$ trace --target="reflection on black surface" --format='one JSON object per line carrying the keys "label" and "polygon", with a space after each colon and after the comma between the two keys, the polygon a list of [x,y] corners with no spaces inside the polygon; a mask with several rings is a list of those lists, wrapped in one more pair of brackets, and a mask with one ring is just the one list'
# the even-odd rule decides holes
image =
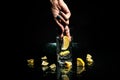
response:
{"label": "reflection on black surface", "polygon": [[[63,39],[63,42],[61,39],[60,40],[58,36],[56,39],[56,50],[57,54],[56,52],[57,56],[57,74],[56,72],[57,76],[57,80],[71,80],[71,76],[70,76],[72,73],[72,64],[73,66],[72,61],[72,55],[71,46],[71,42],[68,41],[68,39]],[[64,44],[65,41],[67,44],[67,46],[65,45]],[[66,49],[62,50],[62,48],[63,47]],[[67,38],[66,35],[65,37]]]}
{"label": "reflection on black surface", "polygon": [[80,75],[84,70],[85,72],[85,66],[77,66],[77,75]]}
{"label": "reflection on black surface", "polygon": [[[79,44],[75,43],[72,44],[73,46],[72,46],[72,49],[73,49],[72,53],[76,53],[77,52],[77,53],[80,53],[79,56],[71,57],[71,58],[68,58],[68,60],[65,59],[65,60],[62,60],[63,58],[58,58],[61,59],[64,64],[61,65],[61,63],[59,63],[59,60],[58,60],[58,63],[57,60],[58,59],[56,54],[55,51],[56,51],[56,43],[49,43],[45,45],[45,48],[44,49],[46,51],[46,53],[48,53],[48,55],[46,54],[41,57],[41,70],[42,70],[42,73],[41,76],[42,76],[42,80],[46,80],[47,78],[51,78],[55,80],[74,80],[75,76],[76,76],[76,78],[81,78],[83,76],[84,77],[85,74],[88,73],[89,74],[89,72],[91,72],[91,71],[94,65],[87,65],[87,61],[86,61],[86,58],[87,56],[85,56],[83,57],[83,54],[82,53],[80,53],[80,49],[78,48]],[[82,66],[80,65],[80,66],[77,65],[77,58],[79,57],[80,58],[84,61],[85,64],[85,66]],[[31,66],[29,66],[30,65],[30,62],[29,65],[28,64],[29,68],[33,69]],[[40,71],[40,68],[37,68],[37,71]],[[34,59],[29,59],[29,60],[34,60]],[[72,63],[69,63],[69,62],[72,62]],[[68,64],[65,64],[65,63],[68,63]],[[70,64],[69,66],[68,64]],[[74,59],[72,60],[72,59]],[[66,61],[68,61],[66,62]],[[78,52],[79,51],[79,52]],[[53,57],[54,57],[54,58]],[[56,58],[55,57],[56,57]],[[28,61],[28,60],[27,60]],[[33,63],[32,63],[33,64]],[[36,64],[37,65],[37,64]]]}

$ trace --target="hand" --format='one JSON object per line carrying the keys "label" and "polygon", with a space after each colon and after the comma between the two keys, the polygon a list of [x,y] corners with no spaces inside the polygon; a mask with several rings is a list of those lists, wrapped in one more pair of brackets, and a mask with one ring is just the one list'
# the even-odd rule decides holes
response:
{"label": "hand", "polygon": [[[50,0],[51,4],[52,4],[51,10],[52,10],[52,14],[53,14],[54,19],[60,28],[61,28],[62,31],[62,33],[61,33],[61,38],[62,37],[65,30],[65,27],[69,25],[69,19],[71,15],[70,11],[67,5],[66,4],[63,0]],[[67,32],[68,30],[66,30]],[[67,28],[68,29],[68,28]]]}

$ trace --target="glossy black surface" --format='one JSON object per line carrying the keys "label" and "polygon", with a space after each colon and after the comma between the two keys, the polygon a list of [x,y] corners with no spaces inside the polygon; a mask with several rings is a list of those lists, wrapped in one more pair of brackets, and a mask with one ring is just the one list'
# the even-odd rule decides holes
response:
{"label": "glossy black surface", "polygon": [[[117,31],[116,27],[120,28],[119,27],[114,25],[118,22],[113,23],[114,19],[112,21],[111,16],[114,14],[109,14],[112,12],[112,4],[107,5],[109,1],[105,2],[104,0],[98,1],[94,0],[88,1],[90,0],[73,0],[69,1],[65,0],[67,1],[69,6],[72,13],[72,15],[70,19],[70,23],[71,33],[73,37],[73,43],[78,44],[80,44],[78,46],[74,46],[73,51],[74,58],[79,57],[83,57],[81,58],[85,59],[85,55],[86,53],[90,53],[92,55],[95,62],[93,66],[91,67],[87,67],[85,72],[84,72],[80,75],[75,75],[77,74],[72,75],[75,76],[76,80],[96,80],[100,79],[102,80],[106,78],[113,78],[113,80],[117,78],[118,76],[118,72],[119,58],[118,53],[119,55],[119,33],[118,35],[119,29]],[[11,32],[9,34],[8,32],[9,37],[6,42],[9,41],[10,45],[6,47],[14,51],[10,52],[6,52],[9,54],[15,52],[13,55],[15,63],[13,67],[15,69],[16,73],[16,74],[12,76],[17,79],[16,80],[20,79],[21,80],[55,80],[56,74],[50,75],[50,73],[47,74],[49,75],[43,75],[44,72],[41,69],[41,57],[45,55],[47,55],[50,62],[50,64],[55,63],[56,63],[56,58],[54,53],[56,53],[55,47],[48,48],[46,48],[46,44],[48,47],[51,47],[47,45],[49,43],[56,43],[56,36],[57,32],[50,9],[49,0],[44,0],[42,1],[38,0],[30,1],[26,0],[28,1],[18,1],[14,7],[10,8],[10,11],[14,10],[13,16],[9,15],[10,16],[11,16],[10,20],[14,17],[14,21],[12,21],[12,25],[10,26],[15,26],[14,28],[10,27],[8,27],[13,29],[7,31]],[[31,69],[25,64],[27,64],[26,59],[30,59],[28,58],[34,58],[35,60],[35,68]],[[107,13],[108,17],[107,19],[105,13],[107,10],[111,10]],[[76,69],[75,65],[74,68],[72,69]],[[8,50],[9,49],[5,49],[5,51]],[[11,67],[10,70],[12,70]],[[111,7],[108,6],[110,5]]]}
{"label": "glossy black surface", "polygon": [[[114,60],[111,61],[111,57],[112,58],[109,54],[108,56],[104,55],[103,56],[103,52],[101,53],[99,53],[93,50],[89,50],[83,49],[81,48],[79,43],[75,43],[74,41],[72,50],[73,54],[72,58],[73,60],[73,68],[70,72],[70,74],[68,74],[69,80],[73,80],[75,79],[80,80],[78,79],[85,80],[94,79],[98,80],[96,79],[112,78],[116,78],[117,76],[117,72],[118,66],[117,68],[116,62],[113,62]],[[35,53],[33,57],[33,55],[29,56],[23,58],[22,56],[21,59],[19,55],[19,60],[17,60],[22,63],[16,63],[18,64],[17,71],[16,69],[17,73],[17,78],[19,78],[23,80],[27,79],[28,80],[48,80],[50,77],[50,80],[63,80],[61,79],[57,79],[59,70],[60,69],[58,66],[56,70],[52,72],[50,68],[45,71],[42,70],[41,61],[41,57],[43,56],[47,56],[48,58],[49,65],[54,63],[57,64],[56,48],[55,44],[57,43],[47,43],[43,45],[40,46],[42,46],[40,52],[35,55]],[[87,64],[85,67],[85,71],[81,72],[83,73],[77,74],[76,59],[77,57],[81,57],[85,62],[85,58],[87,53],[91,54],[93,58],[94,62],[95,63],[91,66],[87,66]],[[27,64],[27,59],[31,59],[32,57],[35,61],[35,65],[34,68],[30,68]],[[61,78],[62,74],[61,76],[58,78]],[[105,51],[104,54],[106,54]],[[20,60],[21,60],[23,61],[21,62]],[[37,52],[36,50],[35,52]],[[86,62],[84,63],[86,64]],[[65,76],[64,74],[63,76]]]}
{"label": "glossy black surface", "polygon": [[[89,51],[83,50],[85,49],[80,48],[80,44],[78,43],[73,43],[73,49],[72,47],[73,57],[72,55],[73,61],[73,68],[68,75],[69,79],[69,80],[73,80],[75,79],[79,80],[79,79],[83,80],[90,79],[98,79],[98,78],[102,79],[107,77],[111,77],[108,75],[112,75],[112,78],[113,76],[112,73],[113,75],[114,67],[112,65],[108,66],[110,63],[111,62],[105,62],[107,61],[103,58],[105,57],[98,56],[100,57],[96,56],[97,54],[97,53],[91,50]],[[50,78],[52,80],[52,79],[56,80],[64,80],[62,79],[61,78],[62,74],[60,77],[59,75],[59,79],[57,79],[59,73],[60,67],[57,66],[57,68],[55,72],[53,72],[49,69],[48,69],[45,71],[42,70],[41,61],[41,57],[44,56],[47,56],[48,58],[49,65],[54,63],[57,64],[56,46],[55,44],[57,43],[48,43],[44,45],[42,45],[43,52],[42,50],[40,53],[44,53],[46,54],[42,54],[42,56],[31,56],[24,58],[24,66],[23,70],[24,70],[26,71],[21,71],[21,72],[18,76],[24,79],[37,80],[46,80]],[[87,53],[91,54],[93,56],[94,64],[91,66],[87,66],[87,64],[85,67],[85,71],[81,72],[83,73],[77,74],[77,69],[76,62],[75,62],[77,57],[81,57],[85,62],[85,58]],[[35,59],[35,64],[34,68],[30,68],[27,64],[26,60],[31,58]],[[86,62],[84,63],[86,64]]]}

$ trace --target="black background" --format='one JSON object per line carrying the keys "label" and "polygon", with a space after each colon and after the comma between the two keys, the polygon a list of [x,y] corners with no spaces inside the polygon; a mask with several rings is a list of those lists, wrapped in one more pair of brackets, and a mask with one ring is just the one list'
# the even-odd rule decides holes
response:
{"label": "black background", "polygon": [[[117,59],[118,61],[117,54],[119,53],[119,49],[117,46],[119,41],[118,38],[118,32],[115,26],[115,23],[113,23],[114,20],[111,21],[111,17],[107,16],[112,14],[108,11],[111,7],[111,5],[109,5],[103,0],[98,1],[92,0],[67,0],[66,2],[71,11],[70,25],[72,37],[73,37],[73,42],[77,42],[80,43],[81,48],[91,53],[93,56],[97,66],[93,75],[87,75],[85,79],[91,78],[96,79],[101,78],[99,79],[110,78],[116,78],[117,76]],[[26,1],[18,1],[14,2],[16,6],[12,6],[11,10],[9,11],[13,12],[12,15],[14,16],[12,24],[15,26],[11,32],[13,32],[10,37],[10,38],[14,39],[11,41],[15,44],[11,44],[14,46],[13,49],[15,52],[15,58],[16,64],[14,67],[16,71],[16,79],[25,79],[27,75],[28,76],[34,74],[33,79],[36,80],[40,79],[40,77],[35,75],[34,73],[29,74],[27,73],[25,59],[30,58],[35,58],[37,59],[44,55],[44,54],[40,52],[42,51],[42,47],[40,47],[46,43],[53,42],[57,41],[56,40],[56,26],[53,19],[50,8],[50,4],[49,0],[34,0],[30,1],[24,0]],[[37,74],[41,73],[42,72],[38,72]]]}

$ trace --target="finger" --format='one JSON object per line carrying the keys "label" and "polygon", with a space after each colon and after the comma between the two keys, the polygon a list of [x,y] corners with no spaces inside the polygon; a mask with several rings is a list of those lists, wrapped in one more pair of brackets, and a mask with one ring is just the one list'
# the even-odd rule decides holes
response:
{"label": "finger", "polygon": [[68,26],[65,27],[66,34],[69,34],[70,32],[70,30]]}
{"label": "finger", "polygon": [[71,15],[70,13],[66,13],[66,15],[64,12],[60,11],[59,13],[66,21],[69,20],[69,19]]}
{"label": "finger", "polygon": [[69,39],[71,42],[71,39],[70,30],[68,26],[66,26],[65,29],[66,37],[67,35]]}
{"label": "finger", "polygon": [[62,12],[66,14],[68,17],[68,19],[71,15],[71,13],[67,5],[64,1],[65,0],[59,0],[59,2],[58,2],[61,7]]}
{"label": "finger", "polygon": [[61,29],[62,31],[60,34],[60,35],[61,40],[64,35],[63,34],[65,30],[64,26],[58,21],[56,19],[56,22]]}
{"label": "finger", "polygon": [[63,34],[64,30],[64,26],[57,20],[55,20],[59,27],[61,28]]}
{"label": "finger", "polygon": [[62,34],[64,33],[61,33],[60,38],[62,39],[64,35]]}
{"label": "finger", "polygon": [[66,21],[61,15],[59,15],[55,18],[64,26],[69,25],[69,20]]}

